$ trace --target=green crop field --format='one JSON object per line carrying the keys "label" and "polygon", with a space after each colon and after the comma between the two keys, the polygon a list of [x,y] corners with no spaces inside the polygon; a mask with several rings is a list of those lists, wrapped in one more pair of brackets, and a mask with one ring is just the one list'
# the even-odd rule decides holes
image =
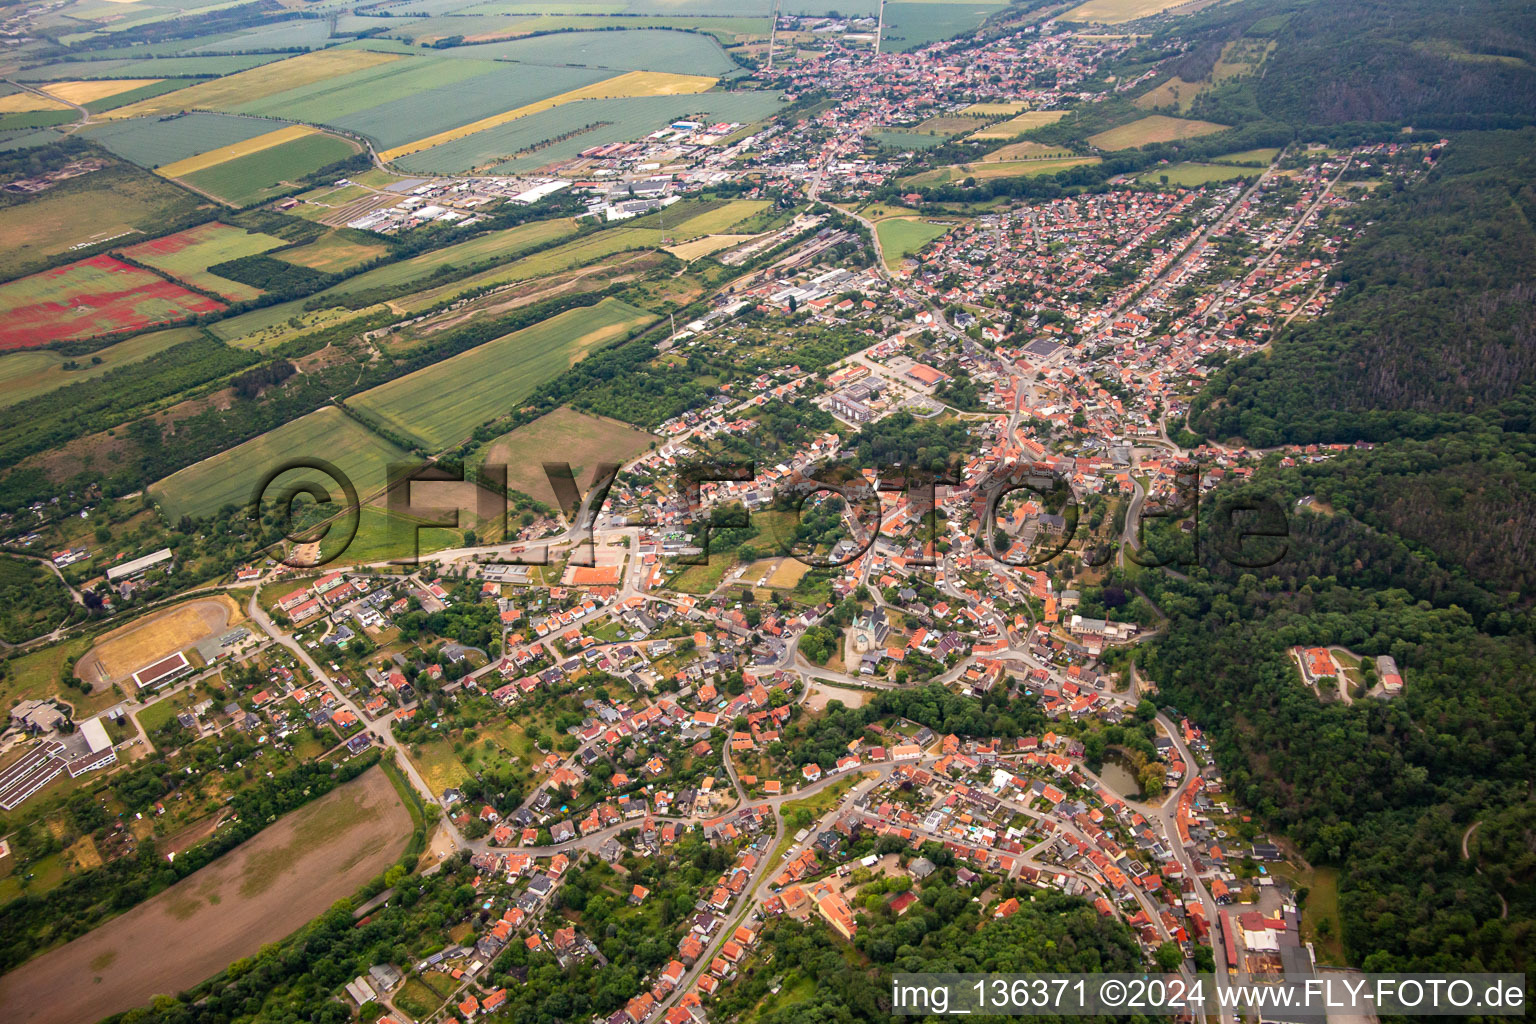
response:
{"label": "green crop field", "polygon": [[1261,148],[1231,153],[1211,158],[1211,162],[1229,164],[1267,166],[1273,162],[1280,152],[1279,148]]}
{"label": "green crop field", "polygon": [[1108,152],[1139,147],[1150,144],[1176,141],[1226,130],[1227,126],[1206,121],[1153,114],[1091,136],[1085,141]]}
{"label": "green crop field", "polygon": [[687,219],[668,229],[667,233],[677,240],[700,235],[726,233],[737,223],[757,214],[768,207],[770,203],[764,200],[735,200],[720,207]]}
{"label": "green crop field", "polygon": [[[0,356],[0,408],[79,382],[98,377],[113,369],[141,360],[173,346],[197,338],[202,332],[196,327],[183,327],[142,334],[99,350],[88,357],[70,360],[51,350],[26,351]],[[77,369],[64,369],[65,362],[74,362]]]}
{"label": "green crop field", "polygon": [[886,267],[895,268],[906,257],[918,251],[929,242],[943,235],[955,225],[947,223],[939,223],[918,219],[893,218],[880,221],[875,225]]}
{"label": "green crop field", "polygon": [[232,300],[243,301],[260,297],[261,291],[252,286],[220,277],[207,271],[210,266],[247,256],[263,253],[286,244],[282,239],[216,222],[210,222],[192,229],[125,248],[120,253],[135,261],[148,265],[182,281]]}
{"label": "green crop field", "polygon": [[529,65],[562,66],[670,72],[697,75],[721,75],[736,70],[736,66],[714,38],[694,33],[643,29],[624,31],[575,32],[452,48],[438,52],[450,58],[504,60]]}
{"label": "green crop field", "polygon": [[990,16],[1006,9],[1006,3],[971,2],[926,2],[916,3],[896,2],[887,4],[885,12],[885,49],[889,52],[906,52],[930,43],[951,38],[975,30]]}
{"label": "green crop field", "polygon": [[82,130],[81,134],[127,160],[151,169],[250,139],[286,127],[280,122],[257,118],[202,112],[194,112],[164,119],[142,118],[98,122]]}
{"label": "green crop field", "polygon": [[656,316],[610,297],[591,307],[574,309],[363,393],[351,403],[402,433],[419,438],[430,450],[443,450],[469,435],[478,426],[510,411],[541,384],[563,372],[590,351],[622,338],[628,331],[653,321]]}
{"label": "green crop field", "polygon": [[93,114],[96,114],[148,98],[175,91],[193,84],[196,80],[167,78],[157,82],[153,82],[127,91],[82,104]]}
{"label": "green crop field", "polygon": [[[710,122],[755,123],[783,107],[778,93],[767,91],[735,92],[712,91],[683,95],[588,99],[533,113],[398,159],[393,163],[408,171],[458,173],[493,165],[494,174],[511,174],[529,171],[571,157],[593,146],[632,140],[680,119],[689,118]],[[619,37],[627,33],[603,33]]]}
{"label": "green crop field", "polygon": [[258,151],[187,175],[182,180],[190,186],[240,207],[251,205],[290,190],[299,179],[335,162],[346,159],[359,151],[357,144],[333,135],[318,133]]}
{"label": "green crop field", "polygon": [[567,217],[528,223],[502,231],[488,233],[467,241],[369,271],[320,293],[318,298],[335,298],[381,288],[393,288],[424,280],[445,269],[472,266],[483,261],[510,258],[526,250],[571,234],[576,230],[576,223]]}
{"label": "green crop field", "polygon": [[542,277],[587,264],[629,249],[647,248],[659,245],[664,234],[660,230],[627,227],[606,230],[436,287],[423,290],[395,303],[406,312],[417,312],[470,291]]}
{"label": "green crop field", "polygon": [[[387,464],[407,458],[406,453],[367,430],[336,408],[325,408],[309,414],[172,475],[152,485],[149,492],[172,522],[184,514],[198,517],[210,515],[229,503],[241,507],[251,500],[253,489],[269,471],[295,458],[317,457],[331,462],[350,477],[362,501],[385,486]],[[277,479],[278,485],[300,480],[315,480],[327,488],[340,505],[338,483],[322,480],[316,471],[294,470]]]}
{"label": "green crop field", "polygon": [[229,55],[100,60],[94,61],[67,61],[49,64],[16,73],[17,79],[23,81],[54,81],[103,78],[142,78],[153,77],[168,78],[230,74],[283,59],[287,54],[233,54]]}

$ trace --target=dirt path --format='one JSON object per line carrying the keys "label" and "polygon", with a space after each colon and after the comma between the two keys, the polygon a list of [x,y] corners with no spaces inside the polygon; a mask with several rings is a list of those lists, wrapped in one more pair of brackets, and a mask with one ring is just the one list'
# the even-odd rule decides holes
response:
{"label": "dirt path", "polygon": [[92,1024],[105,1016],[148,1003],[154,995],[182,991],[213,975],[238,958],[256,953],[263,944],[284,938],[399,858],[410,836],[411,820],[388,778],[377,767],[322,798],[290,814],[232,852],[123,915],[0,978],[0,1016],[10,1024]]}

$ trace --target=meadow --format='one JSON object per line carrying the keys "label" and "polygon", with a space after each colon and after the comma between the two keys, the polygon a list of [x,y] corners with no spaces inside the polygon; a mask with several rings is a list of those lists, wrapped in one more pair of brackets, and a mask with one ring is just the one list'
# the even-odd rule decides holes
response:
{"label": "meadow", "polygon": [[1071,158],[1072,154],[1070,150],[1029,141],[1022,141],[1006,145],[983,156],[980,162],[984,164],[1011,161]]}
{"label": "meadow", "polygon": [[7,1006],[10,1024],[90,1024],[100,1018],[146,1004],[158,993],[186,990],[240,958],[254,956],[263,945],[285,937],[384,870],[404,852],[411,833],[411,818],[387,776],[377,767],[282,818],[234,850],[152,898],[60,948],[49,952],[0,977],[0,1004]]}
{"label": "meadow", "polygon": [[702,213],[677,223],[667,232],[675,239],[685,239],[703,235],[725,233],[742,221],[759,213],[771,206],[767,200],[734,200],[719,207]]}
{"label": "meadow", "polygon": [[0,285],[0,351],[34,347],[57,341],[98,336],[181,320],[197,314],[223,310],[222,304],[107,255],[101,255]]}
{"label": "meadow", "polygon": [[1197,137],[1226,130],[1228,126],[1200,120],[1178,118],[1159,114],[1153,114],[1088,137],[1086,141],[1097,148],[1108,151],[1131,149],[1151,144],[1168,142]]}
{"label": "meadow", "polygon": [[585,487],[597,465],[604,462],[622,464],[657,441],[656,436],[620,421],[581,413],[566,407],[561,407],[542,417],[497,438],[485,448],[485,463],[492,465],[505,465],[508,469],[508,487],[552,506],[559,504],[542,469],[543,462],[555,458],[569,463],[579,486]]}
{"label": "meadow", "polygon": [[98,377],[113,369],[140,360],[178,344],[197,338],[202,332],[196,327],[180,327],[142,334],[96,351],[88,359],[70,360],[78,368],[65,370],[66,358],[52,350],[32,350],[16,352],[0,356],[0,408],[79,382]]}
{"label": "meadow", "polygon": [[593,306],[574,309],[363,393],[351,400],[353,405],[406,435],[419,438],[428,449],[438,452],[459,442],[480,425],[509,412],[541,384],[557,376],[594,349],[624,337],[631,330],[655,320],[655,315],[610,297]]}
{"label": "meadow", "polygon": [[463,546],[464,535],[461,529],[426,526],[423,520],[396,514],[374,505],[365,505],[362,509],[356,532],[350,539],[337,527],[321,541],[321,555],[328,566],[334,559],[340,564],[369,564],[428,554],[442,549]]}
{"label": "meadow", "polygon": [[206,200],[128,164],[118,163],[98,171],[69,179],[24,202],[6,207],[0,222],[0,278],[14,277],[39,268],[74,247],[89,245],[137,232],[147,235],[162,233],[166,223],[184,222]]}
{"label": "meadow", "polygon": [[188,185],[238,207],[249,206],[292,190],[301,179],[328,165],[344,160],[360,151],[360,147],[351,141],[326,133],[315,132],[184,175],[180,179]]}
{"label": "meadow", "polygon": [[[361,501],[385,486],[387,464],[407,458],[406,453],[367,430],[339,410],[327,406],[169,476],[150,486],[149,493],[172,522],[184,514],[199,518],[211,515],[227,504],[243,507],[252,499],[252,491],[268,471],[294,458],[320,457],[332,463],[351,478]],[[273,482],[277,485],[300,479],[315,479],[330,490],[334,501],[339,504],[338,484],[322,480],[315,471],[293,471]]]}
{"label": "meadow", "polygon": [[231,260],[266,252],[286,244],[282,239],[217,222],[209,222],[197,227],[125,248],[121,254],[205,291],[212,291],[232,301],[244,301],[259,297],[262,291],[249,285],[229,280],[209,272],[207,267]]}
{"label": "meadow", "polygon": [[345,272],[379,257],[388,251],[387,246],[362,234],[341,229],[332,231],[310,243],[282,251],[275,256],[286,262],[328,273]]}
{"label": "meadow", "polygon": [[1141,174],[1137,179],[1140,184],[1165,184],[1190,187],[1260,175],[1262,168],[1219,163],[1181,162],[1170,165],[1155,167]]}
{"label": "meadow", "polygon": [[938,223],[916,218],[889,218],[876,223],[876,229],[885,263],[888,268],[895,269],[904,258],[918,251],[931,241],[943,235],[955,225],[947,223]]}
{"label": "meadow", "polygon": [[1211,162],[1251,166],[1267,166],[1274,162],[1280,152],[1279,148],[1260,148],[1225,154],[1211,158]]}
{"label": "meadow", "polygon": [[907,149],[919,151],[935,147],[948,141],[948,136],[939,134],[921,134],[905,129],[891,129],[880,131],[866,131],[864,136],[879,145],[896,149]]}

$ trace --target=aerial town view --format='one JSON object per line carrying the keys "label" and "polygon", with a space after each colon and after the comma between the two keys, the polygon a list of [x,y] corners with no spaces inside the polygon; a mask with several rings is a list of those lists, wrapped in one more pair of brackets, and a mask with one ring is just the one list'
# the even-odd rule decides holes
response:
{"label": "aerial town view", "polygon": [[1424,1016],[1523,1017],[1536,935],[1536,4],[1518,0],[20,0],[0,18],[0,1024],[821,1024],[1072,1016],[1233,1024],[1374,1024]]}

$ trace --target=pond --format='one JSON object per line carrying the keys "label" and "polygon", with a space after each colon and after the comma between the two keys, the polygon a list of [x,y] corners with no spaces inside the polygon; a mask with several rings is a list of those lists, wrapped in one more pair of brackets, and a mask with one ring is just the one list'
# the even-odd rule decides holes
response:
{"label": "pond", "polygon": [[1122,797],[1136,797],[1141,791],[1141,786],[1137,779],[1130,762],[1121,755],[1111,754],[1106,756],[1102,766],[1097,774],[1110,789]]}

